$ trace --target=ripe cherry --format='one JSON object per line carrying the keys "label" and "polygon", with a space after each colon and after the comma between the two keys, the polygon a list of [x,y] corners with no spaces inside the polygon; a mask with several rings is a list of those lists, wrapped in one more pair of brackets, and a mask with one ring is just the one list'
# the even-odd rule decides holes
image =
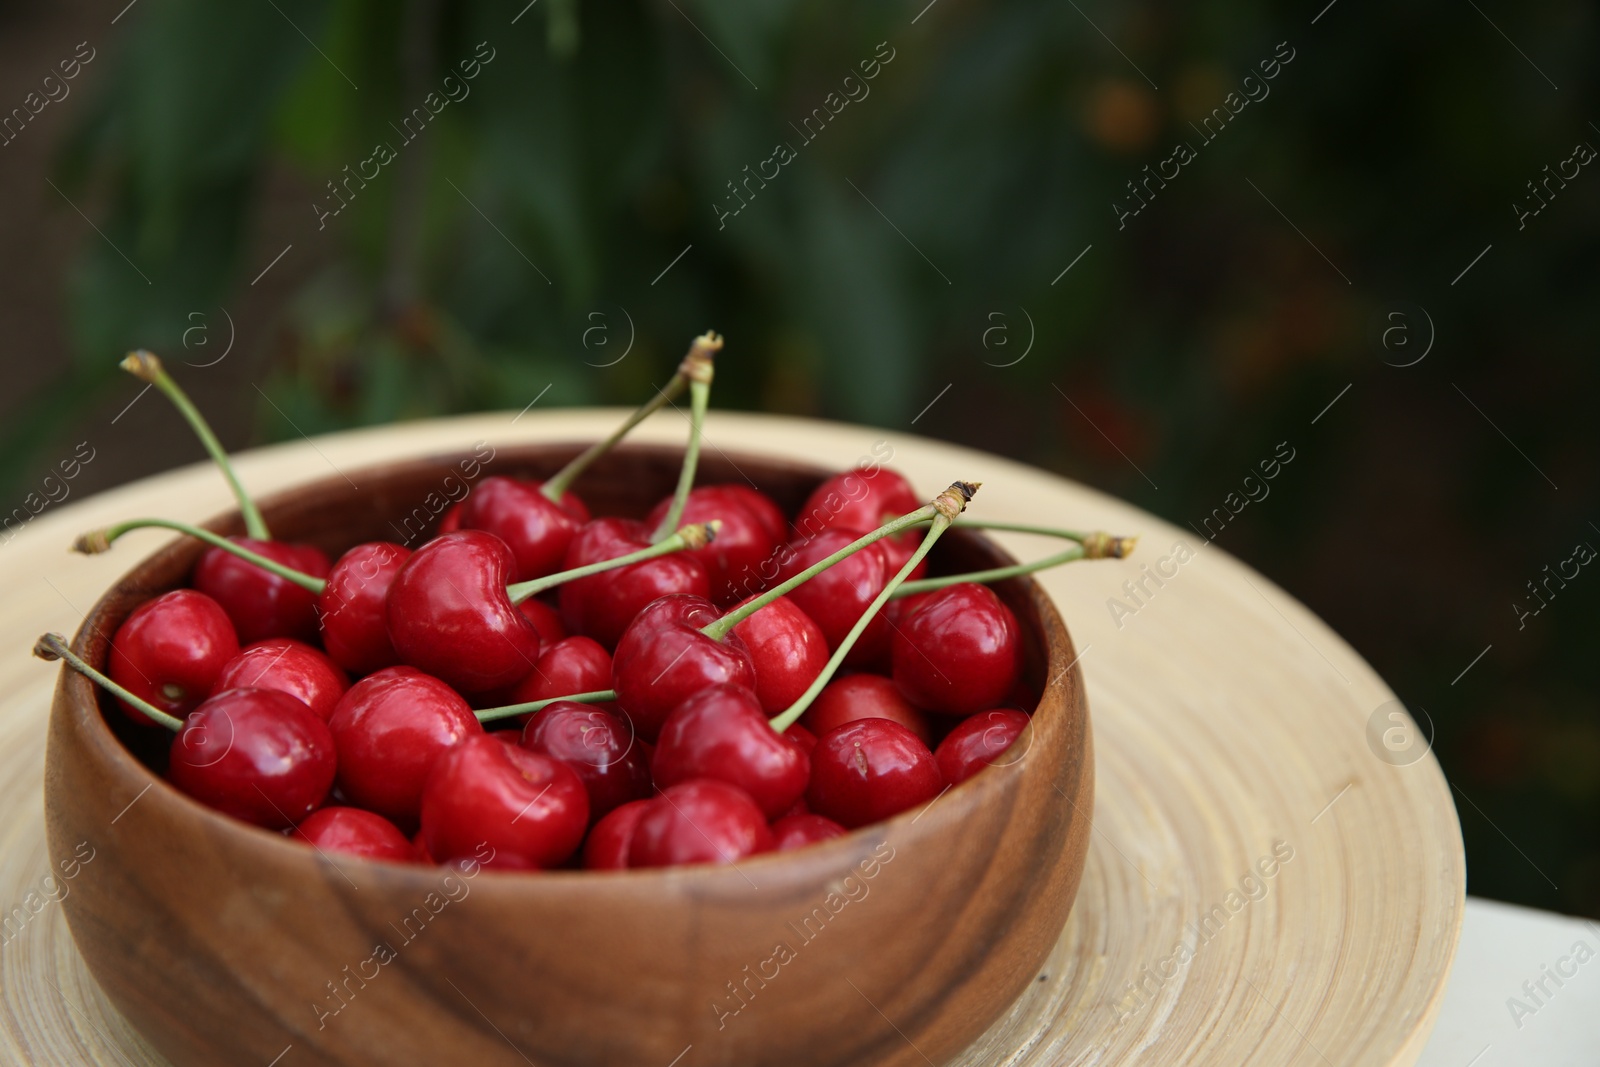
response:
{"label": "ripe cherry", "polygon": [[772,848],[772,836],[761,810],[745,791],[720,781],[694,780],[670,786],[649,802],[638,820],[630,843],[628,867],[643,868],[705,863],[728,864]]}
{"label": "ripe cherry", "polygon": [[330,569],[324,589],[315,601],[324,647],[332,660],[351,673],[361,676],[400,662],[388,632],[386,608],[388,591],[397,573],[413,553],[409,548],[383,541],[359,544],[345,552]]}
{"label": "ripe cherry", "polygon": [[[761,496],[745,487],[718,485],[694,489],[688,494],[679,525],[720,520],[721,526],[710,545],[684,553],[700,562],[707,574],[711,599],[722,605],[730,604],[747,594],[740,584],[753,575],[784,538],[783,527],[775,535],[768,524],[769,516],[764,512],[758,515],[749,503],[750,495]],[[660,524],[671,506],[672,498],[659,502],[646,518],[644,525],[653,530]]]}
{"label": "ripe cherry", "polygon": [[619,870],[627,868],[632,837],[640,818],[651,802],[642,799],[628,802],[614,809],[598,821],[590,831],[583,849],[582,862],[584,868],[594,870]]}
{"label": "ripe cherry", "polygon": [[462,514],[465,504],[464,499],[452,504],[444,511],[434,532],[434,536],[454,532],[462,527]]}
{"label": "ripe cherry", "polygon": [[845,835],[848,831],[838,823],[823,816],[809,813],[784,816],[771,825],[771,830],[774,840],[774,850],[780,852],[791,851],[826,840]]}
{"label": "ripe cherry", "polygon": [[716,685],[690,696],[671,713],[661,731],[650,767],[656,786],[663,789],[694,779],[714,779],[740,787],[754,800],[769,820],[787,811],[805,792],[810,778],[810,760],[801,745],[773,730],[753,691],[737,685]]}
{"label": "ripe cherry", "polygon": [[479,530],[463,530],[437,538],[420,548],[403,564],[390,586],[386,608],[390,636],[403,662],[441,679],[462,693],[481,693],[514,685],[531,670],[539,654],[539,633],[511,601],[506,586],[513,562],[510,550],[497,536]]}
{"label": "ripe cherry", "polygon": [[[242,642],[249,643],[269,637],[286,636],[309,641],[317,639],[318,625],[314,594],[289,580],[265,570],[222,549],[211,546],[201,555],[192,575],[192,587],[216,600],[228,614]],[[232,537],[228,540],[284,566],[317,579],[326,578],[331,564],[326,554],[314,546],[244,537]]]}
{"label": "ripe cherry", "polygon": [[894,681],[908,701],[924,709],[965,716],[1003,703],[1017,680],[1021,658],[1021,630],[1013,614],[988,587],[973,583],[961,583],[933,592],[918,610],[897,627],[891,644]]}
{"label": "ripe cherry", "polygon": [[[231,620],[214,600],[194,590],[182,589],[168,592],[137,607],[116,631],[111,643],[108,672],[112,680],[158,708],[182,719],[216,691],[216,680],[226,663],[239,653],[239,645]],[[143,725],[155,725],[147,715],[119,698],[117,703],[132,720]]]}
{"label": "ripe cherry", "polygon": [[[576,636],[562,639],[545,647],[532,669],[512,690],[506,704],[525,703],[581,693],[601,691],[612,688],[612,656],[595,641],[586,637]],[[526,723],[530,716],[521,716],[520,721]]]}
{"label": "ripe cherry", "polygon": [[413,845],[395,825],[377,814],[353,807],[332,806],[319,809],[300,823],[292,837],[325,852],[394,862],[417,863],[421,858]]}
{"label": "ripe cherry", "polygon": [[719,611],[707,600],[699,596],[673,595],[660,598],[638,614],[617,646],[613,659],[612,686],[618,694],[618,704],[631,720],[640,737],[653,743],[667,718],[679,704],[701,690],[726,682],[752,688],[756,680],[750,655],[739,635],[730,632],[721,642],[700,633],[700,628],[719,619]]}
{"label": "ripe cherry", "polygon": [[925,744],[931,745],[933,733],[927,717],[907,702],[891,679],[878,674],[860,673],[836,679],[825,687],[800,720],[820,736],[849,722],[867,718],[880,718],[892,720],[909,729]]}
{"label": "ripe cherry", "polygon": [[[857,536],[875,529],[892,519],[916,510],[923,504],[905,478],[896,472],[883,467],[859,467],[826,479],[803,504],[795,520],[795,528],[801,537],[813,535],[823,529],[839,529]],[[897,572],[920,544],[923,534],[918,530],[909,530],[885,539],[881,544],[891,574]],[[913,580],[919,577],[926,567],[920,567],[909,576]]]}
{"label": "ripe cherry", "polygon": [[1030,722],[1029,716],[1011,709],[996,709],[971,715],[959,723],[939,745],[934,754],[936,762],[946,783],[953,786],[969,778],[985,767],[997,762],[1008,763],[1020,759],[1020,755],[1005,755]]}
{"label": "ripe cherry", "polygon": [[352,803],[374,811],[407,828],[415,823],[427,777],[440,756],[484,730],[463,698],[443,682],[407,665],[379,670],[353,685],[340,701],[328,722],[338,751],[339,787]]}
{"label": "ripe cherry", "polygon": [[595,706],[560,700],[533,714],[522,731],[520,744],[528,750],[561,761],[577,774],[588,794],[590,819],[595,821],[625,803],[650,796],[652,783],[649,765],[628,723],[619,716]]}
{"label": "ripe cherry", "polygon": [[[615,647],[630,623],[651,602],[669,594],[709,595],[709,581],[704,567],[687,552],[677,552],[564,583],[559,590],[561,613],[569,631],[591,637],[607,647]],[[651,543],[651,528],[637,521],[618,518],[602,518],[586,524],[572,540],[562,569],[573,569],[647,549]]]}
{"label": "ripe cherry", "polygon": [[518,608],[534,627],[538,633],[541,641],[541,649],[546,647],[569,636],[558,610],[536,597],[531,597],[518,604]]}
{"label": "ripe cherry", "polygon": [[743,639],[751,654],[756,676],[755,690],[763,708],[770,716],[782,711],[799,698],[821,672],[828,660],[829,646],[821,630],[802,610],[786,597],[779,597],[735,626],[732,631]]}
{"label": "ripe cherry", "polygon": [[560,865],[574,853],[582,841],[589,817],[588,797],[576,773],[561,762],[484,735],[469,739],[443,756],[429,775],[421,806],[422,835],[430,854],[442,863],[477,855],[486,843],[494,858],[484,865],[504,869],[542,869]]}
{"label": "ripe cherry", "polygon": [[[892,576],[878,542],[866,546],[786,594],[789,599],[817,624],[831,649],[835,649]],[[784,581],[851,544],[860,534],[839,529],[831,529],[787,546],[778,578]],[[883,659],[888,650],[889,626],[881,614],[872,619],[845,660],[847,664],[870,664]]]}
{"label": "ripe cherry", "polygon": [[540,483],[503,476],[490,476],[482,480],[464,502],[460,517],[461,528],[483,530],[494,534],[507,543],[515,558],[515,581],[528,581],[560,570],[572,539],[589,518],[588,508],[570,491],[563,493],[560,502],[553,501],[542,492]]}
{"label": "ripe cherry", "polygon": [[325,722],[349,686],[348,677],[326,654],[294,638],[270,638],[248,646],[226,663],[217,678],[216,691],[246,687],[278,690],[298,699]]}
{"label": "ripe cherry", "polygon": [[812,776],[806,796],[810,809],[851,829],[886,819],[937,796],[945,786],[930,749],[908,729],[887,719],[869,718],[848,723],[822,736],[812,755]]}
{"label": "ripe cherry", "polygon": [[170,746],[167,777],[178,790],[223,813],[268,829],[284,829],[301,821],[323,803],[333,783],[336,769],[335,745],[327,725],[298,700],[274,689],[229,689],[208,699],[190,714]]}

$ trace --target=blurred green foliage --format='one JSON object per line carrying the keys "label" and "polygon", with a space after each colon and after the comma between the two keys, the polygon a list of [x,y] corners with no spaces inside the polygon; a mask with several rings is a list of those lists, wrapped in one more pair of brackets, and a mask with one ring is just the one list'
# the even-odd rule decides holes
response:
{"label": "blurred green foliage", "polygon": [[[667,375],[689,337],[710,326],[731,338],[718,378],[718,405],[816,413],[904,429],[948,382],[959,385],[915,430],[990,447],[1105,486],[1179,523],[1199,522],[1280,439],[1304,457],[1217,539],[1311,603],[1438,725],[1437,751],[1459,791],[1474,892],[1600,915],[1600,737],[1593,576],[1520,631],[1509,605],[1597,519],[1595,256],[1600,177],[1586,174],[1520,230],[1511,204],[1578,140],[1600,141],[1586,104],[1594,99],[1595,8],[1569,0],[1522,6],[1294,4],[1238,0],[1195,6],[997,0],[802,5],[791,0],[652,0],[648,3],[296,0],[230,5],[168,0],[139,6],[121,25],[112,74],[59,159],[67,191],[103,194],[106,242],[86,242],[71,283],[75,370],[7,427],[4,476],[14,483],[46,430],[102,398],[125,347],[177,348],[190,311],[226,304],[284,244],[317,264],[253,356],[265,367],[259,433],[265,437],[524,403],[632,402]],[[1141,213],[1117,224],[1129,183],[1163,158],[1283,41],[1296,57]],[[1398,302],[1425,308],[1438,333],[1430,358],[1412,367],[1377,340]],[[495,56],[411,143],[395,129],[482,41]],[[894,57],[810,142],[795,128],[884,42]],[[315,206],[382,141],[396,156],[320,229]],[[264,188],[287,184],[305,197],[304,220],[286,232],[253,232]],[[732,218],[729,188],[783,141],[797,155]],[[1449,680],[1489,643],[1495,649],[1457,684]],[[598,313],[610,348],[584,345]]]}

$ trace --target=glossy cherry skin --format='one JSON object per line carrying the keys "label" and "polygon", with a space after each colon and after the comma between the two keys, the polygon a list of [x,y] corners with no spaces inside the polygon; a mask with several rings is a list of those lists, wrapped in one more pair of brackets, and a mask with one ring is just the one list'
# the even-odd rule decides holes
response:
{"label": "glossy cherry skin", "polygon": [[[799,537],[809,536],[823,529],[840,529],[858,536],[876,529],[888,521],[918,509],[926,502],[918,498],[907,480],[897,472],[884,468],[858,468],[828,478],[812,493],[796,516],[795,527]],[[891,536],[880,543],[891,574],[897,573],[919,545],[926,531],[919,528]],[[925,565],[912,572],[912,578],[920,577]]]}
{"label": "glossy cherry skin", "polygon": [[694,779],[714,779],[740,787],[757,803],[767,820],[783,815],[805,792],[810,778],[810,761],[802,746],[772,729],[753,691],[737,685],[717,685],[694,694],[672,711],[662,729],[649,767],[656,786],[662,789]]}
{"label": "glossy cherry skin", "polygon": [[571,541],[590,516],[586,507],[571,491],[564,494],[559,504],[546,497],[541,490],[541,483],[502,476],[490,476],[482,480],[464,502],[460,516],[461,528],[483,530],[497,535],[509,546],[515,558],[514,581],[525,581],[549,575],[561,569]]}
{"label": "glossy cherry skin", "polygon": [[226,690],[211,697],[190,714],[170,746],[167,777],[176,788],[212,808],[246,822],[271,829],[283,829],[298,823],[323,804],[333,783],[336,769],[335,745],[327,725],[298,700],[277,690],[247,689]]}
{"label": "glossy cherry skin", "polygon": [[483,734],[483,729],[464,699],[443,682],[406,665],[382,669],[354,684],[340,701],[328,722],[338,751],[339,786],[351,803],[374,811],[408,829],[415,824],[427,778],[437,760],[469,738]]}
{"label": "glossy cherry skin", "polygon": [[997,761],[1007,764],[1021,755],[1002,758],[1030,722],[1028,715],[1009,709],[996,709],[972,715],[961,721],[939,745],[933,754],[946,784],[956,785]]}
{"label": "glossy cherry skin", "polygon": [[[314,593],[217,547],[210,547],[201,555],[192,575],[192,586],[217,601],[232,620],[240,641],[248,644],[268,637],[287,636],[309,641],[317,639],[318,625]],[[326,578],[331,567],[327,555],[313,546],[233,536],[228,540],[282,565],[316,578]]]}
{"label": "glossy cherry skin", "polygon": [[513,564],[510,550],[496,535],[476,530],[463,530],[436,538],[415,552],[397,573],[390,588],[386,605],[389,634],[403,662],[437,677],[462,693],[478,693],[510,687],[530,672],[539,655],[539,633],[511,601],[506,589]]}
{"label": "glossy cherry skin", "polygon": [[418,862],[420,858],[416,848],[394,824],[374,813],[353,807],[331,806],[319,809],[299,824],[291,836],[325,853],[346,855],[369,859],[408,863]]}
{"label": "glossy cherry skin", "polygon": [[[836,649],[860,616],[887,584],[891,574],[879,543],[872,543],[816,575],[787,594],[789,599],[817,624],[832,651]],[[780,582],[819,562],[856,540],[860,534],[840,529],[828,529],[811,538],[788,545],[778,576]],[[871,620],[844,662],[862,666],[884,660],[889,648],[889,627],[881,612]]]}
{"label": "glossy cherry skin", "polygon": [[[602,691],[612,688],[612,657],[601,645],[587,637],[575,636],[565,638],[546,646],[530,672],[519,682],[506,699],[505,703],[523,703],[588,692]],[[522,716],[521,721],[526,723],[529,716]]]}
{"label": "glossy cherry skin", "polygon": [[[711,599],[720,605],[730,604],[750,594],[745,585],[754,582],[761,564],[768,559],[784,538],[784,533],[772,533],[765,515],[759,515],[747,505],[748,497],[735,491],[735,487],[718,485],[698,488],[689,492],[679,525],[720,520],[722,524],[713,541],[703,548],[685,552],[703,564],[709,581]],[[671,503],[670,497],[659,502],[646,518],[645,525],[653,531],[666,515]]]}
{"label": "glossy cherry skin", "polygon": [[[710,585],[703,565],[687,553],[678,552],[562,584],[559,594],[562,615],[570,632],[588,635],[609,648],[614,648],[631,622],[649,603],[670,593],[708,597]],[[570,569],[622,556],[649,547],[651,529],[642,522],[618,518],[601,518],[586,525],[572,541],[562,569]]]}
{"label": "glossy cherry skin", "polygon": [[386,607],[388,591],[397,573],[412,554],[411,548],[383,541],[359,544],[343,554],[329,571],[324,592],[317,597],[316,604],[323,646],[331,660],[358,677],[400,662],[388,632]]}
{"label": "glossy cherry skin", "polygon": [[781,852],[791,851],[826,840],[845,835],[848,831],[838,823],[823,816],[809,813],[785,816],[773,823],[771,829],[774,840],[774,850]]}
{"label": "glossy cherry skin", "polygon": [[650,801],[641,799],[628,802],[616,808],[596,822],[586,839],[582,854],[582,864],[585,869],[598,870],[619,870],[627,868],[632,837],[640,817],[649,806]]}
{"label": "glossy cherry skin", "polygon": [[560,761],[502,742],[491,736],[472,737],[441,758],[430,775],[422,798],[421,817],[422,835],[430,854],[442,863],[477,855],[484,844],[493,850],[488,866],[503,869],[543,869],[560,865],[574,853],[582,841],[589,819],[588,796],[576,773]]}
{"label": "glossy cherry skin", "polygon": [[768,716],[782,712],[797,700],[822,671],[830,655],[826,639],[817,624],[787,597],[779,597],[734,627],[733,632],[743,639],[751,655],[756,675],[756,694]]}
{"label": "glossy cherry skin", "polygon": [[216,689],[259,688],[278,690],[298,699],[325,721],[349,686],[348,677],[326,654],[294,638],[269,638],[248,646],[226,663],[217,678]]}
{"label": "glossy cherry skin", "polygon": [[[231,621],[217,602],[194,590],[182,589],[168,592],[137,607],[116,631],[111,643],[108,672],[112,680],[165,712],[182,719],[216,691],[216,680],[226,663],[239,653],[239,643]],[[132,720],[143,725],[153,725],[151,718],[119,698],[117,704]]]}
{"label": "glossy cherry skin", "polygon": [[869,718],[848,723],[822,736],[812,755],[812,776],[806,796],[810,809],[852,829],[885,819],[936,797],[945,786],[929,747],[902,725],[885,719]]}
{"label": "glossy cherry skin", "polygon": [[891,678],[871,673],[860,673],[835,679],[826,686],[803,715],[801,721],[820,736],[849,722],[867,718],[880,718],[892,720],[909,729],[925,744],[931,745],[933,734],[928,718],[906,701]]}
{"label": "glossy cherry skin", "polygon": [[639,817],[631,839],[628,862],[630,869],[706,863],[725,864],[772,849],[772,836],[761,810],[745,791],[721,781],[695,780],[670,786],[649,802]]}
{"label": "glossy cherry skin", "polygon": [[667,718],[679,704],[701,690],[723,683],[754,689],[755,673],[750,655],[738,633],[731,632],[720,642],[701,633],[699,629],[720,618],[718,610],[707,600],[699,596],[671,595],[659,599],[640,612],[619,642],[613,659],[612,688],[618,693],[618,703],[641,737],[653,744]]}
{"label": "glossy cherry skin", "polygon": [[542,649],[569,636],[558,610],[535,596],[519,603],[518,608],[534,627],[539,634]]}
{"label": "glossy cherry skin", "polygon": [[650,766],[634,737],[631,726],[618,715],[594,706],[559,700],[534,714],[523,729],[520,744],[528,750],[561,761],[578,775],[588,795],[591,820],[597,820],[625,803],[650,796],[652,789]]}
{"label": "glossy cherry skin", "polygon": [[967,715],[1002,704],[1018,679],[1021,663],[1021,630],[1011,610],[985,585],[962,583],[937,591],[894,631],[892,646],[893,677],[902,694],[917,707],[953,715]]}

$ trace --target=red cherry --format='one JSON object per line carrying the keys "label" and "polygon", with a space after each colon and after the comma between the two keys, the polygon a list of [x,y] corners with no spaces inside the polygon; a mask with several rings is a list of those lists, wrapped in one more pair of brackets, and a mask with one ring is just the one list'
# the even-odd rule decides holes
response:
{"label": "red cherry", "polygon": [[792,851],[818,842],[845,835],[848,831],[838,823],[823,816],[810,813],[803,813],[784,817],[773,823],[771,829],[774,840],[774,849],[779,852]]}
{"label": "red cherry", "polygon": [[396,574],[412,554],[412,550],[397,544],[379,541],[357,545],[343,554],[329,571],[326,586],[316,602],[324,649],[334,662],[355,675],[363,675],[400,662],[388,632],[386,608],[387,594]]}
{"label": "red cherry", "polygon": [[429,852],[423,839],[420,829],[411,837],[411,844],[420,862],[426,865],[438,866],[438,862]]}
{"label": "red cherry", "polygon": [[215,694],[191,713],[171,743],[167,776],[176,788],[220,812],[269,829],[284,829],[305,818],[325,801],[334,780],[336,765],[335,745],[327,725],[298,700],[280,691],[263,689],[234,689]]}
{"label": "red cherry", "polygon": [[[612,656],[598,643],[587,637],[578,636],[565,638],[547,646],[537,660],[532,670],[513,689],[504,703],[509,704],[525,703],[581,693],[603,691],[612,687]],[[529,716],[522,716],[520,721],[527,723]]]}
{"label": "red cherry", "polygon": [[270,638],[250,645],[226,663],[217,677],[216,689],[257,688],[278,690],[298,699],[325,722],[349,686],[348,677],[323,652],[292,638]]}
{"label": "red cherry", "polygon": [[849,722],[869,718],[880,718],[892,720],[911,730],[925,744],[932,744],[932,730],[927,717],[906,701],[892,680],[884,676],[870,673],[861,673],[838,678],[827,685],[803,715],[801,721],[820,736]]}
{"label": "red cherry", "polygon": [[907,728],[887,719],[869,718],[848,723],[822,736],[812,755],[812,778],[806,795],[809,808],[851,829],[883,820],[936,797],[945,787],[930,749]]}
{"label": "red cherry", "polygon": [[[212,599],[194,590],[180,589],[164,594],[137,607],[119,627],[111,643],[108,673],[112,680],[158,708],[182,719],[216,691],[216,677],[240,649],[233,625],[221,607]],[[132,720],[143,725],[154,725],[146,714],[119,699],[117,703]]]}
{"label": "red cherry", "polygon": [[[216,600],[231,619],[241,642],[249,643],[269,637],[287,636],[309,641],[316,638],[318,631],[314,594],[298,585],[214,546],[202,553],[193,573],[192,587]],[[230,541],[282,565],[315,578],[326,578],[331,567],[327,555],[314,546],[231,536]]]}
{"label": "red cherry", "polygon": [[586,507],[572,492],[564,493],[560,505],[543,495],[539,483],[502,476],[491,476],[482,480],[464,503],[460,518],[461,528],[483,530],[499,536],[510,548],[515,558],[515,580],[520,582],[542,577],[560,570],[572,539],[590,516]]}
{"label": "red cherry", "polygon": [[464,499],[449,506],[442,515],[434,534],[436,536],[457,531],[461,528],[462,513],[465,505]]}
{"label": "red cherry", "polygon": [[[879,542],[870,544],[803,583],[786,595],[820,628],[831,650],[836,650],[853,625],[887,584],[891,575]],[[783,581],[830,556],[858,538],[860,534],[838,529],[831,529],[785,547],[778,581]],[[888,650],[889,626],[880,613],[871,620],[845,659],[845,664],[868,664],[882,660]]]}
{"label": "red cherry", "polygon": [[1008,709],[996,709],[975,714],[961,721],[939,745],[934,754],[941,774],[947,784],[955,785],[969,778],[985,767],[997,762],[1017,739],[1030,722],[1028,715]]}
{"label": "red cherry", "polygon": [[754,800],[768,819],[783,815],[807,789],[811,762],[800,744],[773,730],[754,693],[743,686],[717,685],[696,693],[674,709],[662,728],[650,766],[655,783],[661,790],[694,779],[714,779],[740,787]]}
{"label": "red cherry", "polygon": [[1013,614],[988,587],[973,583],[960,583],[932,593],[924,604],[895,630],[892,646],[893,677],[905,697],[919,707],[950,714],[967,715],[1002,703],[1019,677],[1021,653],[1020,628]]}
{"label": "red cherry", "polygon": [[786,597],[779,597],[733,628],[733,632],[743,639],[751,654],[756,675],[756,693],[764,710],[770,715],[776,715],[791,706],[818,676],[828,661],[829,647],[821,630],[802,610]]}
{"label": "red cherry", "polygon": [[534,596],[519,603],[518,608],[534,627],[539,635],[542,648],[567,637],[568,633],[557,609]]}
{"label": "red cherry", "polygon": [[789,533],[789,523],[783,511],[770,496],[745,484],[730,483],[719,487],[726,494],[752,514],[761,524],[775,546],[785,542]]}
{"label": "red cherry", "polygon": [[632,837],[640,817],[649,806],[650,801],[641,799],[628,802],[616,808],[599,820],[590,831],[582,853],[583,868],[593,870],[619,870],[628,868],[628,857]]}
{"label": "red cherry", "polygon": [[590,818],[596,820],[625,803],[651,795],[651,772],[640,747],[635,742],[631,727],[622,717],[593,706],[560,700],[534,713],[521,733],[521,747],[563,762],[580,777],[589,798]]}
{"label": "red cherry", "polygon": [[[769,529],[767,515],[757,515],[747,504],[747,497],[734,491],[738,487],[717,485],[694,489],[688,494],[679,525],[720,520],[722,524],[713,541],[703,548],[684,552],[700,562],[708,575],[711,598],[719,604],[729,604],[761,587],[757,576],[760,565],[769,558],[784,536],[781,529],[776,535]],[[659,502],[646,518],[645,525],[654,531],[666,515],[673,501],[670,497]]]}
{"label": "red cherry", "polygon": [[512,604],[506,586],[513,562],[510,550],[496,535],[476,530],[464,530],[438,537],[415,552],[398,571],[389,590],[386,608],[390,637],[404,662],[440,679],[462,693],[478,693],[512,686],[530,671],[538,657],[539,635],[527,618]]}
{"label": "red cherry", "polygon": [[340,788],[350,801],[408,827],[415,823],[427,777],[436,762],[446,752],[484,731],[464,699],[443,682],[407,665],[383,669],[356,683],[342,698],[328,721],[338,752]]}
{"label": "red cherry", "polygon": [[293,837],[324,852],[405,863],[415,863],[420,859],[417,850],[395,825],[377,814],[356,808],[333,806],[319,809],[303,821],[294,831]]}
{"label": "red cherry", "polygon": [[560,865],[575,852],[583,838],[589,814],[587,793],[577,775],[560,761],[480,735],[463,742],[440,759],[429,776],[422,798],[421,815],[422,833],[430,854],[442,862],[476,856],[486,843],[494,852],[486,865],[506,869],[541,869]]}
{"label": "red cherry", "polygon": [[[609,648],[615,646],[635,616],[654,600],[671,593],[708,597],[709,583],[704,567],[685,552],[676,552],[562,584],[559,594],[561,612],[569,631],[590,636]],[[651,529],[641,522],[618,518],[604,518],[588,523],[572,540],[562,569],[571,569],[615,558],[648,548]]]}
{"label": "red cherry", "polygon": [[671,786],[646,804],[632,835],[628,861],[630,869],[704,863],[729,864],[747,856],[770,850],[774,841],[760,809],[745,791],[720,781],[694,780]]}
{"label": "red cherry", "polygon": [[[888,468],[857,468],[826,479],[807,499],[796,518],[795,527],[799,537],[811,536],[823,529],[837,529],[852,533],[852,539],[876,529],[891,520],[916,510],[924,504],[903,476]],[[898,572],[920,544],[924,532],[919,529],[896,534],[879,542],[891,574]],[[922,564],[910,577],[914,580],[926,570]]]}
{"label": "red cherry", "polygon": [[799,722],[791,724],[783,734],[796,744],[809,756],[818,743],[818,737],[806,726]]}
{"label": "red cherry", "polygon": [[719,619],[718,610],[702,596],[674,595],[660,598],[638,614],[619,643],[613,658],[612,687],[618,693],[618,703],[642,738],[653,743],[670,713],[688,697],[713,685],[727,683],[753,688],[756,679],[750,655],[737,633],[730,633],[720,642],[701,633],[699,629]]}

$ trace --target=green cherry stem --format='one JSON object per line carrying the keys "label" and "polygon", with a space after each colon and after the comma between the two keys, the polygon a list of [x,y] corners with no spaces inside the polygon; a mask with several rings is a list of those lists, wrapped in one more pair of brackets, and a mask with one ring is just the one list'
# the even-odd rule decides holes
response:
{"label": "green cherry stem", "polygon": [[[879,528],[866,534],[780,584],[726,614],[716,621],[700,629],[703,634],[720,641],[737,625],[764,607],[835,564],[876,541],[928,521],[939,513],[936,504],[929,504],[885,524]],[[968,486],[971,492],[976,492],[979,483],[955,483]]]}
{"label": "green cherry stem", "polygon": [[559,503],[563,495],[580,474],[597,459],[606,453],[648,417],[677,398],[690,382],[689,368],[693,362],[701,360],[709,361],[722,344],[722,339],[712,332],[695,339],[673,378],[665,388],[657,390],[656,395],[640,407],[606,438],[592,445],[543,483],[540,491],[551,501]]}
{"label": "green cherry stem", "polygon": [[977,486],[956,482],[937,498],[933,505],[937,511],[921,543],[909,559],[866,609],[841,642],[823,669],[807,689],[789,708],[770,720],[771,727],[780,734],[798,720],[833,677],[856,642],[872,620],[921,561],[970,500]]}
{"label": "green cherry stem", "polygon": [[[722,339],[712,332],[697,339],[696,346],[686,358],[680,372],[688,377],[691,401],[690,429],[678,483],[668,510],[652,535],[652,541],[660,541],[679,525],[696,474],[702,439],[702,428],[708,406],[714,366],[711,354],[721,349]],[[714,346],[705,348],[703,358],[696,358],[696,353],[701,351],[701,341]]]}
{"label": "green cherry stem", "polygon": [[613,690],[587,692],[550,698],[529,702],[479,710],[474,713],[480,722],[492,722],[518,715],[536,712],[554,703],[562,701],[580,703],[597,703],[613,701],[618,694]]}
{"label": "green cherry stem", "polygon": [[106,552],[116,540],[129,531],[145,528],[163,528],[182,533],[229,552],[316,595],[321,595],[326,585],[325,581],[288,567],[250,550],[223,536],[186,523],[158,518],[143,518],[125,521],[105,528],[80,535],[71,546],[73,551],[90,555]]}
{"label": "green cherry stem", "polygon": [[[1113,537],[1102,532],[1095,532],[1081,536],[1082,542],[1057,554],[1023,564],[923,579],[903,583],[895,591],[893,599],[930,592],[960,583],[987,583],[1034,573],[1081,559],[1126,558],[1133,550],[1138,537]],[[1042,532],[1036,528],[1021,532]],[[956,523],[959,527],[969,525],[964,523]]]}
{"label": "green cherry stem", "polygon": [[165,395],[189,424],[229,484],[244,520],[248,537],[260,540],[271,540],[271,535],[258,509],[236,474],[226,452],[205,419],[186,394],[165,370],[161,360],[154,354],[145,350],[137,350],[128,354],[121,362],[121,368],[138,378],[153,385]]}
{"label": "green cherry stem", "polygon": [[184,725],[183,721],[161,710],[114,682],[71,651],[64,637],[56,633],[46,633],[39,638],[33,650],[35,656],[46,661],[64,660],[72,668],[142,712],[155,722],[175,732],[180,731]]}
{"label": "green cherry stem", "polygon": [[567,582],[686,549],[700,549],[711,543],[722,525],[721,520],[713,520],[707,523],[684,526],[665,539],[644,549],[621,556],[509,586],[508,590],[513,604],[519,604],[538,593]]}

